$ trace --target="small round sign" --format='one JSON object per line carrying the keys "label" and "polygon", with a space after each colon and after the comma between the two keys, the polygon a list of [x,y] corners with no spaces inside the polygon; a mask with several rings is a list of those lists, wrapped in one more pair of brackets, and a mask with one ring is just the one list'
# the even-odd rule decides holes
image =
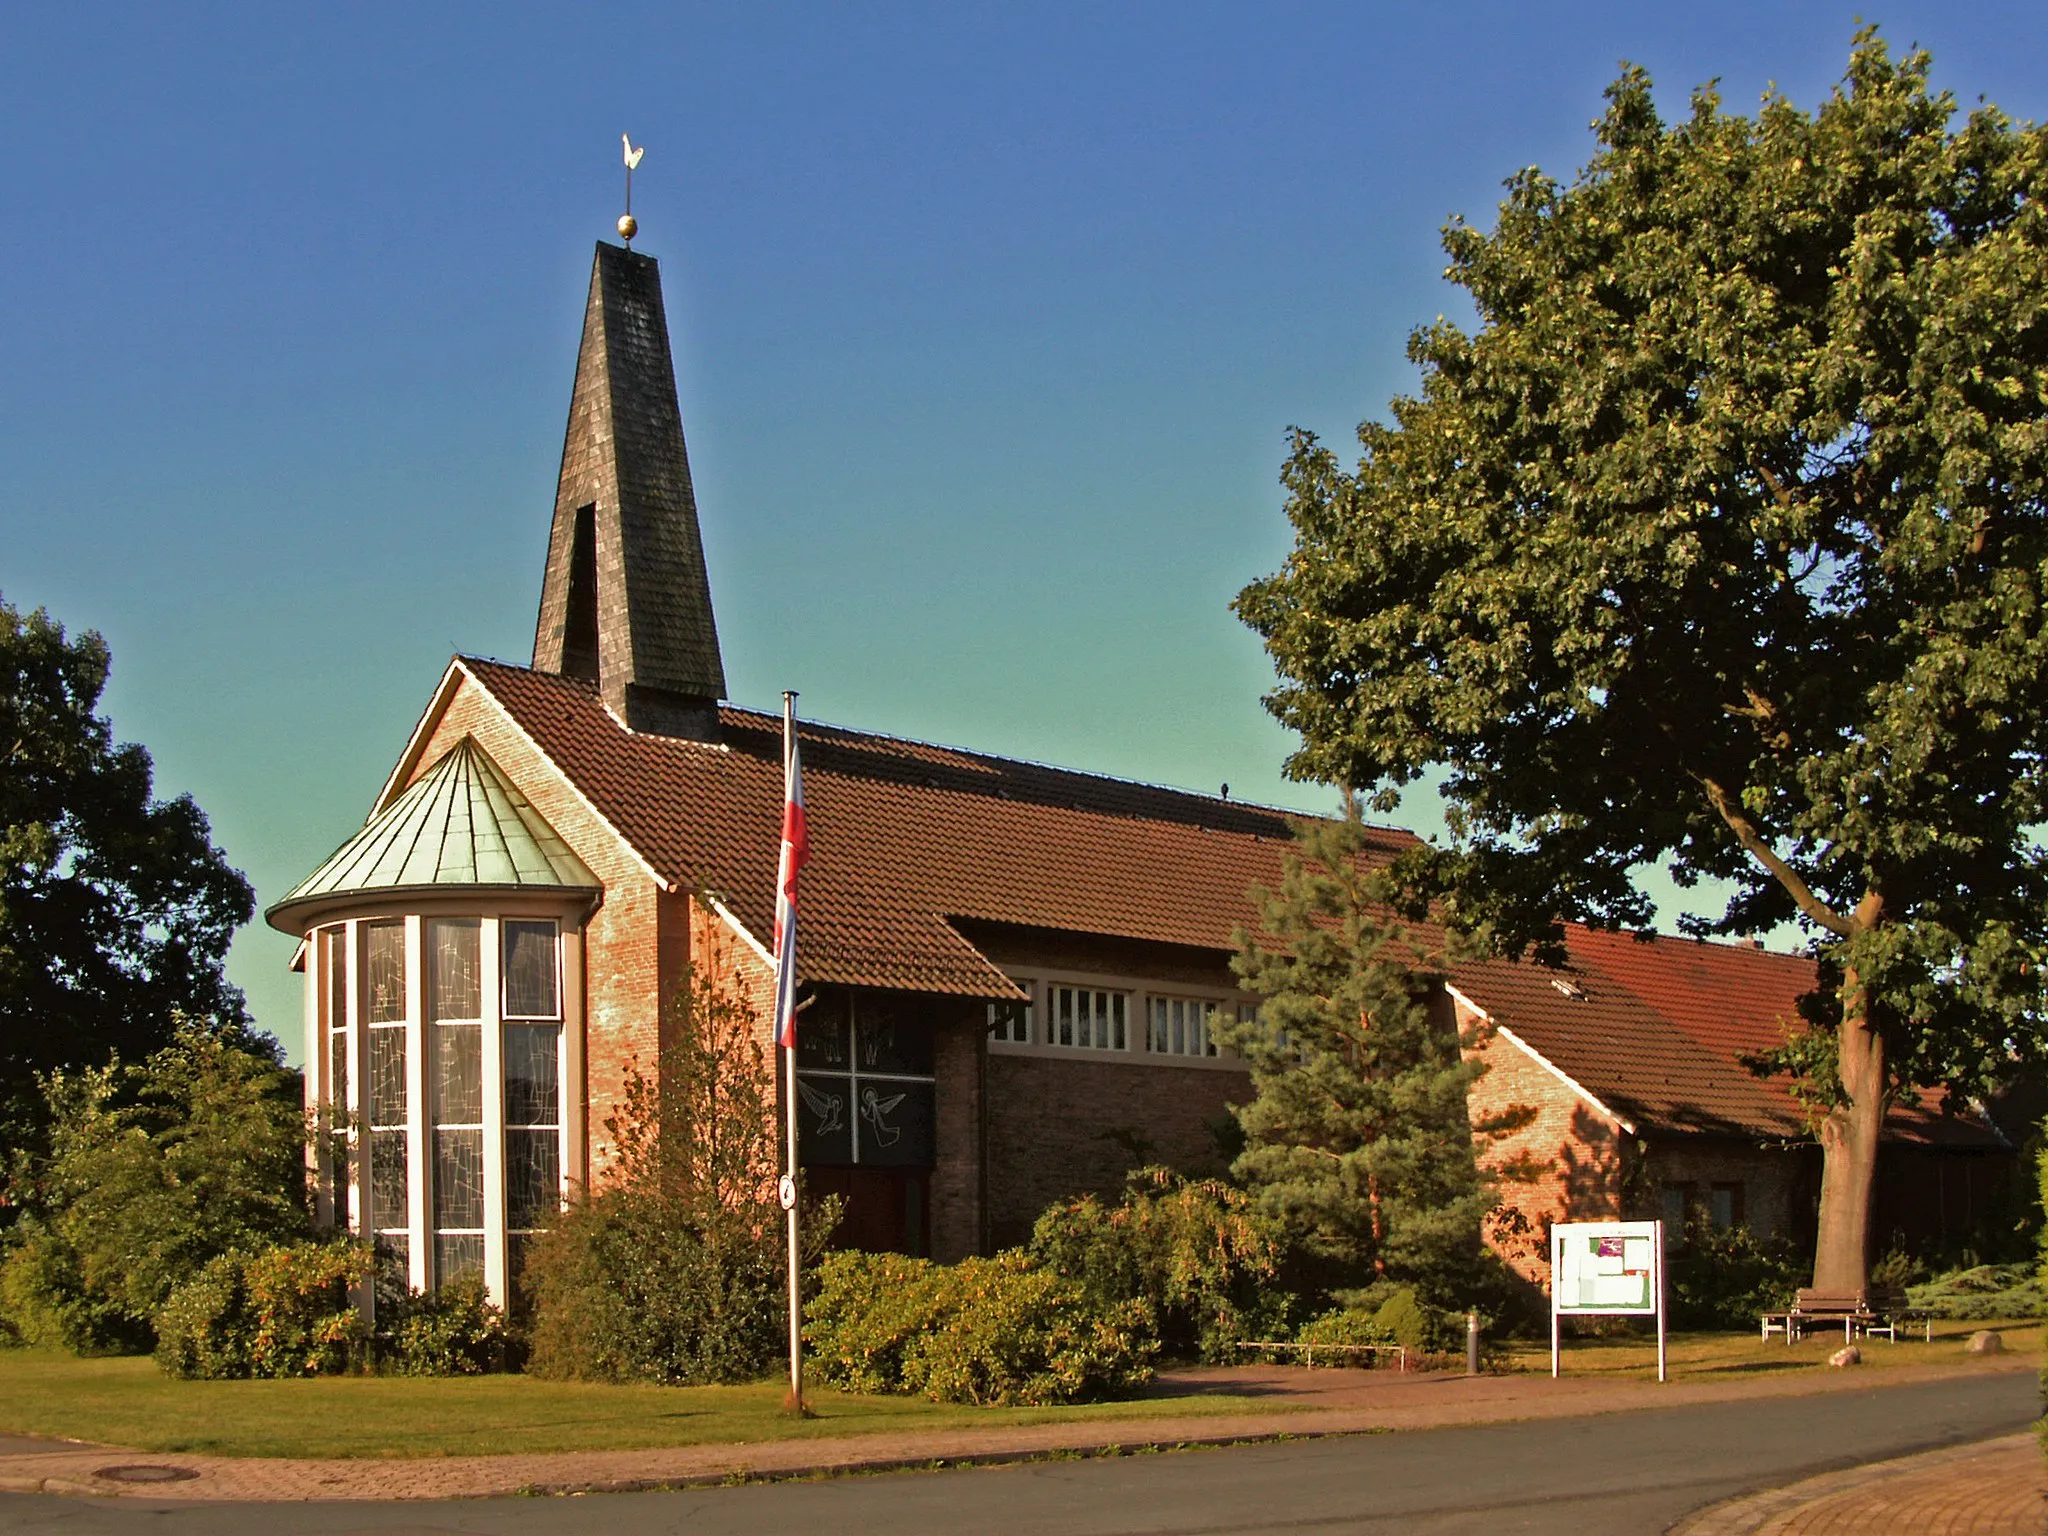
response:
{"label": "small round sign", "polygon": [[778,1194],[781,1207],[786,1211],[794,1208],[797,1202],[797,1192],[795,1180],[789,1175],[785,1174],[779,1179]]}

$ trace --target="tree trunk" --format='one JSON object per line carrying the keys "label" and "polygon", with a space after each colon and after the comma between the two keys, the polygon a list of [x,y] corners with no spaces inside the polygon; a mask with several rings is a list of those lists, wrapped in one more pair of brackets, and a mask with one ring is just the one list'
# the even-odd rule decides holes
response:
{"label": "tree trunk", "polygon": [[1867,1282],[1871,1212],[1880,1134],[1884,1118],[1886,1081],[1884,1041],[1871,1024],[1866,994],[1854,970],[1846,972],[1842,989],[1843,1017],[1838,1029],[1838,1072],[1845,1100],[1831,1111],[1820,1127],[1823,1167],[1813,1288],[1835,1295],[1863,1290]]}

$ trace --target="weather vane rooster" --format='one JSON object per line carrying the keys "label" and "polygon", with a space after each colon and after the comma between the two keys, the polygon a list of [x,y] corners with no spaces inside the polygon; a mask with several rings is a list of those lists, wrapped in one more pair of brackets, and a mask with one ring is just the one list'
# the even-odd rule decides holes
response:
{"label": "weather vane rooster", "polygon": [[630,134],[622,134],[623,158],[625,169],[625,211],[616,224],[620,235],[628,244],[637,232],[637,222],[631,212],[632,173],[638,166],[644,154],[644,146],[637,148],[631,144]]}

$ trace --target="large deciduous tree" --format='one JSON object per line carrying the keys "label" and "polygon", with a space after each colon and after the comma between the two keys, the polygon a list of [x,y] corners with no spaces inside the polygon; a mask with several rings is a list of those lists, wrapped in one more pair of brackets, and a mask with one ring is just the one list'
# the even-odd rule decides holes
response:
{"label": "large deciduous tree", "polygon": [[254,910],[252,888],[211,843],[206,818],[189,797],[155,799],[150,756],[136,743],[117,744],[98,707],[109,673],[109,649],[96,632],[71,637],[41,609],[25,616],[0,599],[0,1135],[40,1121],[37,1073],[102,1065],[116,1055],[135,1062],[172,1041],[182,1016],[242,1025],[243,1001],[222,970],[229,939]]}
{"label": "large deciduous tree", "polygon": [[1363,427],[1356,471],[1301,433],[1283,475],[1298,543],[1279,572],[1242,592],[1237,610],[1264,638],[1282,679],[1268,706],[1301,735],[1293,775],[1373,788],[1383,801],[1422,774],[1440,771],[1453,837],[1410,862],[1411,894],[1516,946],[1555,947],[1559,919],[1637,926],[1653,914],[1638,876],[1660,860],[1682,881],[1729,880],[1735,893],[1706,931],[1746,933],[1796,919],[1811,931],[1830,983],[1786,1055],[1803,1074],[1825,1156],[1815,1286],[1862,1286],[1878,1140],[1887,1104],[1906,1085],[1981,1088],[2041,1047],[2048,807],[2048,133],[1930,91],[1925,53],[1895,59],[1872,30],[1858,35],[1845,80],[1810,114],[1771,94],[1754,117],[1725,112],[1713,89],[1696,91],[1686,121],[1661,122],[1645,74],[1630,68],[1610,87],[1593,160],[1568,184],[1529,169],[1512,179],[1494,231],[1448,226],[1449,277],[1472,297],[1476,329],[1439,320],[1410,339],[1422,390]]}

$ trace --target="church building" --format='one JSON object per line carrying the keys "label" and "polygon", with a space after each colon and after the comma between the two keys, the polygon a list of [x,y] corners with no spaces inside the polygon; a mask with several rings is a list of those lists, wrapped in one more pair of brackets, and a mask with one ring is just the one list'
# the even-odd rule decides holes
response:
{"label": "church building", "polygon": [[[308,1103],[333,1130],[319,1176],[322,1215],[390,1251],[416,1288],[479,1269],[497,1299],[511,1295],[525,1241],[606,1170],[608,1120],[631,1067],[656,1068],[666,1002],[688,974],[713,977],[766,1007],[782,790],[780,716],[729,703],[655,260],[600,242],[593,266],[529,666],[455,656],[357,832],[265,915],[302,942]],[[950,1260],[1020,1242],[1047,1204],[1088,1191],[1111,1193],[1142,1163],[1218,1173],[1248,1074],[1212,1040],[1214,1020],[1253,1007],[1229,970],[1235,930],[1253,921],[1247,888],[1278,881],[1294,818],[1256,805],[902,739],[800,722],[812,856],[804,877],[798,1147],[810,1187],[847,1197],[841,1242]],[[1513,1145],[1550,1172],[1508,1190],[1496,1241],[1538,1281],[1548,1220],[1627,1212],[1810,1233],[1819,1159],[1788,1093],[1740,1065],[1743,1054],[1774,1045],[1815,975],[1811,961],[1740,946],[1574,931],[1565,970],[1490,961],[1459,970],[1439,1001],[1491,1063],[1474,1096],[1536,1111]],[[1980,1219],[2014,1159],[1987,1120],[1908,1104],[1892,1117],[1877,1228],[1935,1240]],[[1387,829],[1374,834],[1389,857],[1413,838]]]}

